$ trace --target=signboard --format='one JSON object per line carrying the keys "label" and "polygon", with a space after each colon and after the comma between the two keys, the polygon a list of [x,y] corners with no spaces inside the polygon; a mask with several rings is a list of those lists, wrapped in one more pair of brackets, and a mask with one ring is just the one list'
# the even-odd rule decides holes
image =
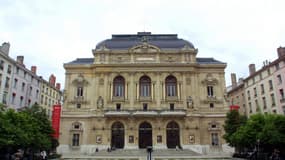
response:
{"label": "signboard", "polygon": [[58,139],[59,137],[60,123],[61,109],[61,105],[55,105],[53,106],[52,117],[52,128],[53,128],[55,132],[53,136],[54,136],[54,138]]}

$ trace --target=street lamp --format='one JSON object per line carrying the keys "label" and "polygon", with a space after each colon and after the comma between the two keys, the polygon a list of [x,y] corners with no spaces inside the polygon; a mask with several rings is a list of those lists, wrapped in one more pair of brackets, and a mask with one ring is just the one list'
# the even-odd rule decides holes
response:
{"label": "street lamp", "polygon": [[148,156],[147,160],[152,160],[151,155],[151,154],[153,150],[152,146],[147,146],[147,150]]}

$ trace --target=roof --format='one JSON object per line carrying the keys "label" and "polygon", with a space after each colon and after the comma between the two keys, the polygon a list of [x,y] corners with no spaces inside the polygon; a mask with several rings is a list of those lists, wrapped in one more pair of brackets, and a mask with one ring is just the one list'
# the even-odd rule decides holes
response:
{"label": "roof", "polygon": [[97,44],[96,49],[98,49],[102,47],[105,47],[109,49],[113,49],[122,50],[131,48],[138,45],[141,45],[146,42],[149,44],[159,47],[161,49],[179,49],[184,47],[187,46],[194,49],[194,45],[190,42],[182,39],[178,39],[177,34],[151,34],[151,32],[139,32],[136,34],[126,34],[112,35],[112,39],[107,39]]}
{"label": "roof", "polygon": [[226,63],[213,59],[215,58],[196,58],[197,63],[202,64],[224,64]]}
{"label": "roof", "polygon": [[[223,62],[216,60],[213,58],[198,58],[196,59],[198,64],[224,64]],[[77,58],[77,59],[67,63],[68,64],[93,64],[94,60],[94,58]]]}
{"label": "roof", "polygon": [[67,63],[68,64],[92,64],[94,62],[94,58],[77,58],[77,59]]}

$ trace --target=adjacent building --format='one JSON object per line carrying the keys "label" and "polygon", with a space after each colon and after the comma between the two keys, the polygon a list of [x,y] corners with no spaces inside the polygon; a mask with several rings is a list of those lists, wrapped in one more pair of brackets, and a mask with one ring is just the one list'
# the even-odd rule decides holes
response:
{"label": "adjacent building", "polygon": [[152,34],[148,32],[140,32],[136,34],[112,35],[111,39],[101,41],[92,52],[95,57],[89,58],[79,58],[63,65],[66,71],[64,95],[64,102],[62,110],[60,134],[58,152],[63,154],[70,153],[93,154],[96,149],[118,148],[125,149],[137,149],[152,146],[156,149],[161,149],[181,147],[185,149],[190,149],[199,153],[205,153],[224,150],[228,147],[222,137],[224,133],[223,126],[228,107],[225,101],[225,80],[224,76],[226,64],[212,58],[196,58],[198,51],[191,42],[180,38],[175,34]]}
{"label": "adjacent building", "polygon": [[[30,70],[25,67],[24,60],[24,56],[17,56],[17,59],[15,60],[9,57],[9,53],[10,43],[3,43],[0,47],[0,102],[10,108],[13,108],[17,110],[24,107],[28,107],[35,104],[38,104],[42,106],[46,109],[48,114],[50,114],[52,105],[60,103],[61,97],[60,84],[55,85],[55,77],[52,75],[54,78],[54,82],[47,83],[42,77],[37,75],[37,66],[32,66]],[[49,103],[42,103],[48,95],[43,95],[42,92],[46,90],[47,87],[51,92],[48,93],[49,97],[47,98]]]}
{"label": "adjacent building", "polygon": [[263,63],[263,67],[256,72],[255,64],[249,64],[249,76],[244,79],[241,79],[240,84],[236,86],[235,79],[235,74],[232,74],[232,85],[228,89],[228,94],[229,100],[231,105],[239,105],[242,110],[241,112],[248,116],[253,115],[251,114],[261,113],[265,114],[269,113],[278,114],[285,114],[285,97],[284,93],[285,85],[285,48],[280,46],[277,50],[278,58],[272,62],[266,61]]}

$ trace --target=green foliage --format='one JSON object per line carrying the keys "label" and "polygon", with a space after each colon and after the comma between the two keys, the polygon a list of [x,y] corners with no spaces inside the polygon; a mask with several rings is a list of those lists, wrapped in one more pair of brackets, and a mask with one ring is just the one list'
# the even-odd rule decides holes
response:
{"label": "green foliage", "polygon": [[37,105],[35,105],[30,108],[27,108],[20,112],[17,112],[11,109],[4,111],[0,111],[0,150],[6,148],[11,148],[15,149],[20,148],[30,148],[34,150],[44,149],[49,150],[52,146],[52,137],[53,129],[44,109]]}
{"label": "green foliage", "polygon": [[258,144],[262,148],[266,150],[271,150],[274,148],[279,148],[281,149],[285,144],[285,116],[283,115],[267,114],[269,115],[255,114],[257,115],[252,115],[249,120],[245,123],[245,125],[238,128],[229,138],[230,139],[233,146],[240,148],[253,148]]}
{"label": "green foliage", "polygon": [[240,127],[242,125],[246,123],[246,116],[244,116],[240,115],[238,111],[234,110],[228,112],[224,127],[225,131],[226,132],[224,136],[225,140],[230,144],[228,145],[235,146],[235,144],[232,138],[232,136]]}

